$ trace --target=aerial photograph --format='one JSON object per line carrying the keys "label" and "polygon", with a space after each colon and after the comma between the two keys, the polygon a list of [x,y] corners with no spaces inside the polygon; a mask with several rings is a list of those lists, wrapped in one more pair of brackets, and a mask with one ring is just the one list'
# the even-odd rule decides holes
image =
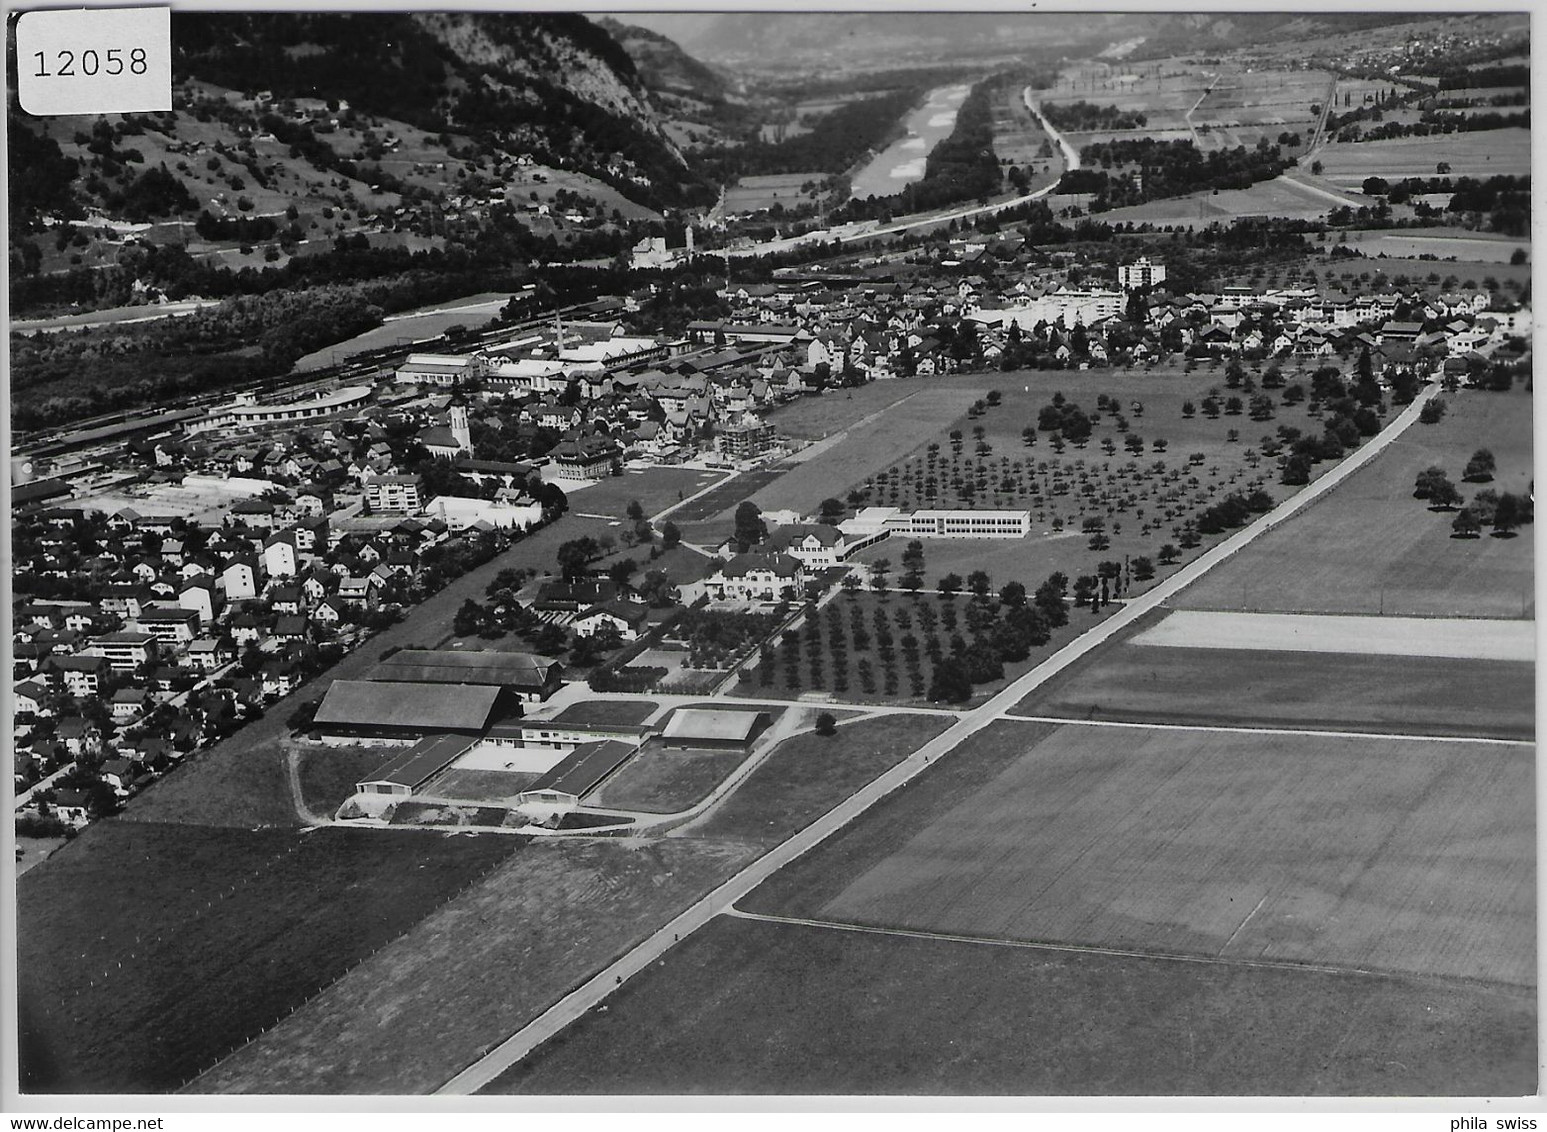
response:
{"label": "aerial photograph", "polygon": [[[9,557],[14,862],[4,888],[14,1006],[0,1039],[7,1108],[58,1112],[81,1096],[210,1113],[291,1101],[552,1111],[557,1098],[717,1098],[728,1108],[843,1099],[1249,1098],[1537,1101],[1538,1013],[1530,11],[796,11],[226,10],[179,4],[170,11],[170,90],[157,110],[46,114],[19,83],[98,67],[91,45],[7,46]],[[124,43],[103,65],[148,68]]]}

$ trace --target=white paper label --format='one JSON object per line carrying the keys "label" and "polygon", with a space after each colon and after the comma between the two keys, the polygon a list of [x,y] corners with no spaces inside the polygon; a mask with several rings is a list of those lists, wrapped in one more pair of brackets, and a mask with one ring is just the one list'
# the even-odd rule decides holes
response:
{"label": "white paper label", "polygon": [[22,109],[32,115],[72,115],[164,111],[172,110],[170,9],[165,7],[31,11],[19,15],[16,27],[18,98]]}

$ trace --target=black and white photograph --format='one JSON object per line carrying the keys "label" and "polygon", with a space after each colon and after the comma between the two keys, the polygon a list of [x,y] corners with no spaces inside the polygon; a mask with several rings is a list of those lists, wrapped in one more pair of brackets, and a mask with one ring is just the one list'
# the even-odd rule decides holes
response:
{"label": "black and white photograph", "polygon": [[1404,1103],[1495,1114],[1539,1108],[1530,10],[1339,5],[1336,9],[569,10],[172,4],[169,8],[7,9],[7,385],[12,806],[3,1106],[15,1112],[240,1111],[556,1113],[711,1100],[724,1110],[957,1103],[1257,1104]]}

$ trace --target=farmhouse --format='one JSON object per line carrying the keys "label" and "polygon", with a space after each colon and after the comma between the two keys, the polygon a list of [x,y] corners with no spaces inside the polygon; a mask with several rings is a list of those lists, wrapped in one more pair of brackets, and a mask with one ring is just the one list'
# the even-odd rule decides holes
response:
{"label": "farmhouse", "polygon": [[562,664],[532,654],[489,650],[432,650],[404,649],[393,654],[376,667],[371,679],[377,682],[396,682],[418,685],[432,684],[467,685],[496,688],[507,694],[507,698],[524,704],[544,701],[562,686]]}
{"label": "farmhouse", "polygon": [[748,750],[759,735],[771,725],[769,712],[711,709],[683,708],[675,711],[662,733],[664,743],[668,748],[689,749]]}
{"label": "farmhouse", "polygon": [[370,741],[412,744],[430,734],[449,734],[475,737],[483,734],[495,718],[501,695],[500,687],[472,685],[444,686],[408,682],[335,680],[315,713],[313,724],[325,742],[341,744]]}

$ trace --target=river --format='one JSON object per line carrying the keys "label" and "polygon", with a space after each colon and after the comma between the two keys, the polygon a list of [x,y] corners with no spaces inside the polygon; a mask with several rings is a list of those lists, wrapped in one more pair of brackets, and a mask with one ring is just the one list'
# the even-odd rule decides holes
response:
{"label": "river", "polygon": [[953,132],[958,111],[970,91],[970,85],[961,84],[933,89],[924,104],[910,114],[906,122],[907,136],[889,146],[874,158],[855,175],[852,186],[852,197],[862,200],[870,196],[884,197],[895,194],[907,185],[922,180],[926,158],[935,145]]}

